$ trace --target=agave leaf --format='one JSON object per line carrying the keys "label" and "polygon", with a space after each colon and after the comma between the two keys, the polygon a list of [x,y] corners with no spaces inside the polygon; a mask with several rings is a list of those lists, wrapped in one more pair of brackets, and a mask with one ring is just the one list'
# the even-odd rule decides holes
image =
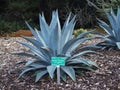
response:
{"label": "agave leaf", "polygon": [[21,74],[20,74],[18,78],[19,78],[24,74],[30,71],[35,70],[35,68],[25,68],[27,69],[23,70]]}
{"label": "agave leaf", "polygon": [[[43,12],[42,15],[39,14],[39,21],[40,23],[40,19],[42,16],[42,19],[45,25],[48,29],[49,31],[49,27],[45,19],[44,14]],[[40,24],[39,26],[41,27]]]}
{"label": "agave leaf", "polygon": [[72,35],[73,29],[74,31],[75,22],[71,23],[66,27],[67,28],[63,31],[65,32],[62,34],[62,41],[63,45],[67,43],[65,42],[67,42],[72,39],[73,36]]}
{"label": "agave leaf", "polygon": [[[61,51],[64,46],[66,42],[72,38],[72,35],[71,35],[73,31],[72,28],[73,30],[74,26],[75,20],[74,22],[75,16],[71,21],[70,20],[71,14],[72,13],[70,13],[63,26],[62,31],[62,35],[60,43],[62,43],[62,45],[60,47],[60,53]],[[72,24],[73,22],[73,25],[70,24]],[[70,23],[68,22],[70,21]],[[71,27],[71,28],[70,29],[70,27]],[[67,37],[67,38],[66,39],[66,37]],[[70,37],[70,38],[69,39],[69,37]]]}
{"label": "agave leaf", "polygon": [[41,49],[46,56],[49,57],[50,60],[53,55],[53,52],[50,48],[46,47],[41,47]]}
{"label": "agave leaf", "polygon": [[61,71],[60,72],[60,76],[62,79],[62,80],[66,82],[66,77],[67,77],[65,72]]}
{"label": "agave leaf", "polygon": [[102,48],[100,46],[92,45],[86,45],[88,46],[84,46],[80,48],[79,48],[72,52],[72,55],[74,55],[82,51],[90,50],[94,50]]}
{"label": "agave leaf", "polygon": [[52,20],[50,24],[50,31],[51,29],[50,33],[49,42],[49,46],[53,51],[55,56],[56,53],[61,53],[59,52],[61,44],[60,42],[61,36],[61,28],[59,19],[58,15],[58,11],[56,10],[57,11],[52,13],[52,18],[53,16]]}
{"label": "agave leaf", "polygon": [[45,58],[47,59],[45,60],[50,60],[51,58],[51,53],[49,52],[53,52],[51,50],[46,47],[40,47],[39,50],[40,50],[44,57]]}
{"label": "agave leaf", "polygon": [[58,22],[58,10],[55,11],[53,11],[52,15],[52,19],[50,25],[50,30],[53,30],[54,29],[54,25],[55,27]]}
{"label": "agave leaf", "polygon": [[84,70],[93,71],[95,70],[90,67],[83,67]]}
{"label": "agave leaf", "polygon": [[106,35],[105,38],[108,38],[115,42],[117,42],[117,39],[115,37],[109,36]]}
{"label": "agave leaf", "polygon": [[114,30],[116,27],[114,26],[117,26],[113,24],[116,23],[115,19],[116,19],[113,14],[112,11],[114,10],[111,10],[111,13],[105,12],[108,19],[110,23]]}
{"label": "agave leaf", "polygon": [[[120,7],[118,5],[117,15],[118,25],[119,23],[118,30],[118,37],[120,34]],[[118,41],[120,41],[120,38],[118,38]]]}
{"label": "agave leaf", "polygon": [[[80,39],[75,38],[70,40],[69,40],[64,46],[62,50],[62,53],[65,54],[70,46],[75,43],[75,42],[79,40]],[[81,41],[82,41],[82,40],[81,39]]]}
{"label": "agave leaf", "polygon": [[47,70],[51,78],[53,79],[55,70],[56,70],[56,66],[47,66]]}
{"label": "agave leaf", "polygon": [[36,59],[34,63],[34,64],[38,63],[36,64],[42,65],[46,65],[47,66],[51,64],[49,61],[49,63],[45,63],[47,62],[43,60],[39,58],[40,59]]}
{"label": "agave leaf", "polygon": [[61,27],[58,15],[57,16],[58,28],[58,43],[57,50],[57,54],[60,54],[61,52],[61,35],[62,37],[61,31]]}
{"label": "agave leaf", "polygon": [[109,43],[114,45],[116,41],[115,42],[114,37],[112,38],[114,39],[105,37],[104,39],[106,42],[110,42]]}
{"label": "agave leaf", "polygon": [[37,35],[33,28],[31,27],[27,21],[25,21],[26,24],[34,36],[36,39],[37,37]]}
{"label": "agave leaf", "polygon": [[84,73],[80,70],[76,70],[76,74],[82,76],[84,76]]}
{"label": "agave leaf", "polygon": [[36,61],[32,60],[30,60],[26,62],[28,63],[25,64],[25,66],[28,66]]}
{"label": "agave leaf", "polygon": [[73,39],[69,41],[68,42],[64,47],[63,49],[63,53],[67,54],[65,55],[70,55],[72,51],[76,49],[79,45],[87,40],[91,39],[89,38],[85,38],[81,39],[75,38],[77,39]]}
{"label": "agave leaf", "polygon": [[44,42],[44,41],[40,35],[39,33],[38,35],[38,29],[37,31],[35,27],[35,31],[28,23],[27,21],[26,23],[27,25],[30,30],[34,36],[37,40],[39,42],[41,42],[45,47],[46,45]]}
{"label": "agave leaf", "polygon": [[[99,32],[98,32],[94,30],[89,30],[91,31],[83,32],[83,34],[88,32],[88,34],[94,34],[99,36],[100,35],[104,36],[106,34]],[[85,36],[83,35],[84,38],[87,34],[85,34]],[[97,36],[94,37],[99,38]]]}
{"label": "agave leaf", "polygon": [[67,65],[70,65],[75,64],[73,65],[78,64],[84,64],[89,66],[88,60],[83,58],[77,58],[79,57],[67,60]]}
{"label": "agave leaf", "polygon": [[71,57],[74,58],[84,55],[91,54],[99,54],[97,52],[89,50],[84,51],[80,52],[77,54],[75,54]]}
{"label": "agave leaf", "polygon": [[[69,28],[68,27],[69,31],[69,32],[68,35],[69,33],[69,38],[71,38],[67,40],[71,40],[73,37],[73,32],[76,22],[75,20],[76,16],[74,16],[72,20],[71,20],[69,24],[69,26],[70,26],[72,27],[69,29]],[[70,24],[72,24],[74,25],[70,25]],[[72,30],[71,29],[70,31],[71,28]]]}
{"label": "agave leaf", "polygon": [[[113,9],[111,7],[111,12],[113,13],[111,13],[115,20],[114,25],[116,28],[113,27],[114,30],[113,30],[116,35],[116,38],[119,42],[120,38],[119,39],[120,31],[120,25],[119,20],[115,14],[114,13]],[[117,13],[118,13],[118,12],[117,11]],[[111,24],[111,26],[112,26],[112,25]]]}
{"label": "agave leaf", "polygon": [[38,41],[35,40],[35,39],[28,37],[23,36],[21,37],[28,41],[32,43],[34,46],[39,47],[43,45]]}
{"label": "agave leaf", "polygon": [[116,42],[117,47],[120,49],[120,42]]}
{"label": "agave leaf", "polygon": [[64,66],[65,67],[61,67],[61,68],[64,72],[70,76],[73,81],[76,81],[75,72],[73,68],[72,67],[68,67]]}
{"label": "agave leaf", "polygon": [[120,24],[120,7],[118,5],[117,14],[117,18]]}
{"label": "agave leaf", "polygon": [[31,49],[32,52],[37,55],[43,60],[47,62],[46,63],[50,61],[46,60],[47,59],[43,54],[42,52],[41,54],[41,51],[30,45],[25,43],[19,42],[17,42]]}
{"label": "agave leaf", "polygon": [[37,72],[35,82],[38,82],[40,78],[41,80],[41,76],[42,77],[49,72],[46,71],[48,70],[43,70],[45,71],[39,71]]}
{"label": "agave leaf", "polygon": [[99,46],[91,45],[86,45],[88,46],[84,46],[78,49],[77,48],[77,52],[85,50],[83,51],[87,50],[98,49],[101,48]]}
{"label": "agave leaf", "polygon": [[108,24],[99,19],[98,19],[100,27],[104,29],[108,35],[109,33],[110,36],[114,36],[114,35],[111,28],[110,28]]}
{"label": "agave leaf", "polygon": [[117,45],[110,43],[105,42],[101,42],[96,45],[101,46],[102,46],[102,48],[103,50],[108,48],[111,47],[115,47]]}
{"label": "agave leaf", "polygon": [[29,25],[27,21],[25,21],[26,24],[36,39],[39,41],[39,39],[38,35],[33,28]]}
{"label": "agave leaf", "polygon": [[[19,55],[31,57],[37,60],[34,61],[36,62],[40,62],[42,64],[48,65],[49,64],[45,62],[47,61],[44,61],[40,58],[37,56],[23,52],[19,53],[14,54],[16,55]],[[45,63],[46,63],[47,64],[45,64]]]}
{"label": "agave leaf", "polygon": [[41,32],[42,36],[47,44],[48,44],[49,38],[49,28],[44,18],[44,15],[40,16],[42,15],[39,15],[40,24]]}
{"label": "agave leaf", "polygon": [[56,55],[58,47],[58,43],[60,40],[61,35],[61,31],[58,26],[58,23],[55,28],[55,30],[53,30],[52,34],[51,32],[50,41],[50,47],[53,51],[54,55]]}
{"label": "agave leaf", "polygon": [[77,38],[80,38],[78,39],[82,38],[91,33],[93,33],[94,30],[89,30],[91,31],[84,32],[78,35]]}
{"label": "agave leaf", "polygon": [[94,66],[98,68],[99,68],[97,64],[94,62],[89,60],[87,61],[89,64],[89,66]]}
{"label": "agave leaf", "polygon": [[67,42],[71,39],[72,39],[72,34],[74,29],[75,23],[75,15],[72,20],[71,20],[69,24],[68,22],[68,25],[64,28],[65,29],[61,31],[63,31],[62,34],[62,38],[61,41],[62,39],[61,43],[64,45],[62,45],[63,47],[66,43]]}
{"label": "agave leaf", "polygon": [[42,43],[43,46],[47,47],[47,44],[44,39],[41,32],[39,31],[35,28],[36,33],[38,37],[38,40],[37,41]]}
{"label": "agave leaf", "polygon": [[41,63],[42,64],[34,63],[29,66],[36,68],[37,69],[43,68],[46,68],[46,65],[45,65]]}
{"label": "agave leaf", "polygon": [[[94,68],[93,68],[89,66],[76,66],[78,67],[74,66],[72,67],[76,69],[77,69],[78,72],[79,70],[82,71],[86,70],[90,71],[94,71]],[[96,68],[97,68],[97,67],[96,66]]]}
{"label": "agave leaf", "polygon": [[24,52],[21,52],[17,53],[10,53],[14,55],[19,55],[24,56],[36,58],[36,56],[32,54]]}
{"label": "agave leaf", "polygon": [[99,36],[99,38],[103,39],[107,42],[109,42],[113,44],[115,44],[115,41],[111,39],[113,37],[110,38],[102,36]]}
{"label": "agave leaf", "polygon": [[71,17],[71,11],[70,13],[63,26],[62,30],[62,34],[63,34],[66,27],[67,27]]}
{"label": "agave leaf", "polygon": [[116,38],[118,38],[118,29],[119,29],[118,27],[119,25],[116,17],[113,13],[114,13],[112,9],[111,12],[111,13],[106,13],[108,19],[113,29],[113,31],[115,35]]}
{"label": "agave leaf", "polygon": [[110,11],[111,17],[112,15],[114,19],[118,19],[117,18],[111,6],[111,13]]}
{"label": "agave leaf", "polygon": [[94,71],[92,68],[92,67],[86,65],[82,65],[82,64],[78,66],[73,66],[74,69],[83,71],[84,70],[89,70]]}

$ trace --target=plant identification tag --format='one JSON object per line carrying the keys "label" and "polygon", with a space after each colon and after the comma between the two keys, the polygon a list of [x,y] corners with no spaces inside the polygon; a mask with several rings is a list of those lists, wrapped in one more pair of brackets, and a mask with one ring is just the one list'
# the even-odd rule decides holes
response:
{"label": "plant identification tag", "polygon": [[58,66],[65,66],[65,59],[67,58],[63,57],[52,57],[51,64],[51,65]]}
{"label": "plant identification tag", "polygon": [[65,66],[65,59],[67,58],[63,57],[52,57],[51,60],[51,65],[57,66],[57,83],[60,84],[60,66]]}

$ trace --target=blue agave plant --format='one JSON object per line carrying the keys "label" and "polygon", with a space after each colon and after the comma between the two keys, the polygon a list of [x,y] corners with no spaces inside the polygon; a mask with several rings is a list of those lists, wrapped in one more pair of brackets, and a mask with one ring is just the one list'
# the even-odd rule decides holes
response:
{"label": "blue agave plant", "polygon": [[117,14],[118,15],[115,14],[112,8],[111,7],[111,12],[106,12],[105,10],[105,13],[110,24],[111,25],[109,25],[103,21],[99,19],[98,19],[100,27],[104,29],[107,34],[105,37],[100,37],[104,39],[104,42],[101,42],[96,45],[103,47],[101,48],[106,49],[112,49],[110,48],[116,49],[120,49],[120,7],[118,7]]}
{"label": "blue agave plant", "polygon": [[22,72],[19,77],[28,72],[34,72],[33,75],[36,76],[35,82],[39,81],[43,76],[47,74],[48,75],[53,79],[56,74],[56,70],[57,66],[52,65],[51,62],[51,58],[54,57],[65,57],[65,66],[60,66],[60,76],[62,80],[66,81],[66,77],[67,75],[75,81],[76,80],[75,76],[76,74],[80,74],[87,70],[88,71],[92,71],[99,67],[96,65],[98,64],[79,56],[92,53],[96,53],[95,52],[90,50],[90,48],[95,48],[92,46],[84,46],[80,48],[79,49],[75,54],[75,52],[73,53],[74,49],[75,51],[77,47],[85,41],[91,39],[89,38],[82,38],[90,32],[86,32],[79,35],[75,38],[73,38],[73,35],[72,35],[75,24],[75,15],[71,20],[71,14],[69,15],[64,24],[62,30],[61,28],[59,19],[58,15],[58,11],[54,11],[52,14],[52,19],[50,25],[47,24],[45,20],[44,15],[39,15],[40,27],[41,32],[35,28],[34,29],[26,22],[27,25],[30,30],[34,36],[33,38],[27,37],[22,37],[25,39],[31,43],[32,43],[32,45],[27,43],[22,42],[18,42],[21,44],[29,48],[31,53],[23,52],[18,54],[20,55],[24,55],[32,57],[32,60],[27,60],[27,62],[25,64],[25,68]]}

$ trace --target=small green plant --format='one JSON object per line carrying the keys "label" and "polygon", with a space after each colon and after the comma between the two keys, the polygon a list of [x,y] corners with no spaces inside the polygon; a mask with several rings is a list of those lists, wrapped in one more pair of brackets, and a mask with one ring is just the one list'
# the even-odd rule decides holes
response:
{"label": "small green plant", "polygon": [[[88,29],[79,28],[81,29],[74,30],[73,35],[76,37],[80,34],[88,31],[86,30]],[[90,34],[86,35],[89,36],[90,36]]]}
{"label": "small green plant", "polygon": [[111,7],[111,12],[105,12],[106,15],[108,20],[109,20],[110,24],[111,25],[109,25],[103,21],[99,19],[98,19],[100,27],[103,28],[108,35],[107,34],[104,38],[103,35],[101,38],[105,39],[104,40],[104,41],[97,44],[97,45],[102,47],[104,49],[120,49],[120,7],[118,7],[117,14],[116,16],[115,14],[112,8]]}
{"label": "small green plant", "polygon": [[[57,66],[52,65],[52,58],[56,57],[60,58],[64,57],[65,59],[65,65],[61,66],[60,67],[60,78],[65,81],[66,81],[66,76],[68,75],[71,79],[75,81],[76,79],[76,74],[79,75],[84,73],[84,71],[92,71],[97,69],[98,67],[96,63],[92,61],[86,59],[80,56],[88,54],[97,53],[89,49],[94,48],[93,46],[83,46],[83,47],[78,49],[77,48],[78,46],[87,40],[91,39],[89,38],[82,38],[90,32],[86,32],[79,35],[75,38],[73,38],[73,31],[75,24],[75,17],[74,17],[71,19],[70,20],[71,14],[69,15],[64,24],[62,30],[61,28],[58,15],[58,11],[54,11],[52,14],[52,19],[50,25],[47,24],[45,20],[44,15],[39,15],[40,27],[41,31],[37,30],[36,28],[34,29],[26,22],[27,25],[34,36],[34,38],[26,37],[22,37],[33,44],[32,45],[27,43],[22,42],[18,42],[21,44],[29,48],[30,48],[30,53],[25,52],[17,54],[20,55],[24,55],[32,57],[32,60],[27,60],[25,64],[25,68],[22,72],[19,77],[28,72],[32,72],[33,76],[37,76],[36,77],[35,81],[37,82],[40,79],[45,75],[49,75],[52,79],[55,77],[56,73]],[[78,50],[75,52],[73,52],[73,51],[77,49]]]}

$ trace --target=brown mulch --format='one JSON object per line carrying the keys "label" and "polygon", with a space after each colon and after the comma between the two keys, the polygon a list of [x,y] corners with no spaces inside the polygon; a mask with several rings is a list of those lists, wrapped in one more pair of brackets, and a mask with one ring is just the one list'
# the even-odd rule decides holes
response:
{"label": "brown mulch", "polygon": [[[97,51],[100,52],[102,54],[101,56],[97,55],[91,55],[87,58],[89,58],[94,61],[99,65],[99,69],[97,71],[93,72],[87,72],[85,76],[77,76],[77,80],[78,81],[74,82],[69,78],[68,77],[67,82],[63,82],[62,80],[60,85],[59,86],[56,82],[56,80],[52,80],[48,77],[45,77],[38,82],[36,84],[34,81],[35,78],[34,77],[30,77],[29,74],[27,74],[22,77],[18,79],[20,72],[23,68],[25,66],[19,65],[16,64],[27,59],[29,58],[20,56],[12,55],[9,53],[25,51],[30,50],[17,43],[15,42],[18,41],[26,41],[19,37],[1,37],[0,40],[0,90],[120,90],[120,51],[110,50],[112,51],[103,50],[105,51]],[[89,43],[94,43],[94,41],[90,41]]]}
{"label": "brown mulch", "polygon": [[30,36],[30,37],[34,35],[29,31],[31,30],[17,30],[16,32],[6,33],[0,34],[0,37],[20,37],[21,35],[26,36]]}

